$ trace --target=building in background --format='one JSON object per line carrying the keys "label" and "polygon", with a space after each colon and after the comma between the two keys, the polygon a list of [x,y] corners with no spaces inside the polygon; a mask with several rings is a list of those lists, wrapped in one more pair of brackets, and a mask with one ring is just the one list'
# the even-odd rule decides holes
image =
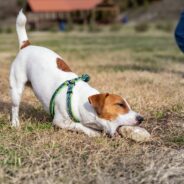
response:
{"label": "building in background", "polygon": [[115,21],[119,13],[119,6],[118,6],[111,0],[43,0],[27,0],[26,8],[25,8],[28,18],[28,22],[31,28],[34,29],[41,29],[45,28],[46,29],[52,25],[53,23],[57,23],[59,24],[61,29],[65,29],[65,24],[77,23],[82,24],[87,24],[93,21],[96,21],[100,23],[111,23]]}

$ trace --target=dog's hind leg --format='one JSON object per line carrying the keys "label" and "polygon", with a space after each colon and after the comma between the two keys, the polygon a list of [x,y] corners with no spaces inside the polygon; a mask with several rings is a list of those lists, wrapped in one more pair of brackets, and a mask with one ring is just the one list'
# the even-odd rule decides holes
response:
{"label": "dog's hind leg", "polygon": [[26,77],[18,70],[19,71],[15,71],[15,69],[16,68],[12,67],[10,73],[10,89],[12,104],[12,108],[11,125],[14,127],[18,127],[19,125],[19,107],[21,99],[22,93],[24,89],[25,84],[27,81]]}

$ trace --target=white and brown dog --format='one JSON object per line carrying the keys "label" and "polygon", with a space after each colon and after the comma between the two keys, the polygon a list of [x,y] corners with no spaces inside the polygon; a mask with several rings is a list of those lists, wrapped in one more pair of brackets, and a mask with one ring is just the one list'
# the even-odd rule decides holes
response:
{"label": "white and brown dog", "polygon": [[[19,105],[24,87],[27,82],[31,83],[34,93],[43,105],[45,110],[49,113],[49,106],[51,98],[53,94],[60,84],[66,81],[77,77],[77,75],[71,71],[68,66],[58,54],[46,48],[37,46],[30,45],[26,32],[25,26],[26,22],[26,17],[21,10],[17,18],[16,27],[20,46],[20,50],[11,66],[10,77],[10,86],[12,101],[12,119],[11,124],[14,128],[19,126]],[[125,125],[139,125],[143,120],[142,116],[132,110],[125,99],[115,94],[104,93],[102,94],[81,80],[76,85],[73,91],[72,106],[73,111],[81,123],[76,123],[72,121],[67,112],[66,99],[67,88],[58,94],[55,100],[55,115],[53,119],[53,125],[70,130],[83,132],[89,136],[96,136],[100,135],[98,130],[102,130],[106,133],[112,136],[115,134],[118,127]]]}

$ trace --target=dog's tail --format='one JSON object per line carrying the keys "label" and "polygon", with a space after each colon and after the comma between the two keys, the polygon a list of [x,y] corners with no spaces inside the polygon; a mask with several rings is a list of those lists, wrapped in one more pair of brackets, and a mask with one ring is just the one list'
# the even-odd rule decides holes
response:
{"label": "dog's tail", "polygon": [[16,29],[18,37],[19,43],[19,48],[21,49],[29,45],[30,45],[30,43],[28,39],[25,27],[27,20],[26,16],[24,14],[22,9],[21,9],[17,17],[16,24]]}

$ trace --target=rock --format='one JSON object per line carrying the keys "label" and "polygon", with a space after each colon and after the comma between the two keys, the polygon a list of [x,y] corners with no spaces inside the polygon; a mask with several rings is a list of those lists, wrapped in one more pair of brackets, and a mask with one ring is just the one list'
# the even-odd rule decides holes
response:
{"label": "rock", "polygon": [[126,138],[128,138],[133,140],[137,142],[146,142],[150,140],[151,136],[149,132],[145,129],[140,127],[134,126],[123,126],[119,128],[119,134]]}

